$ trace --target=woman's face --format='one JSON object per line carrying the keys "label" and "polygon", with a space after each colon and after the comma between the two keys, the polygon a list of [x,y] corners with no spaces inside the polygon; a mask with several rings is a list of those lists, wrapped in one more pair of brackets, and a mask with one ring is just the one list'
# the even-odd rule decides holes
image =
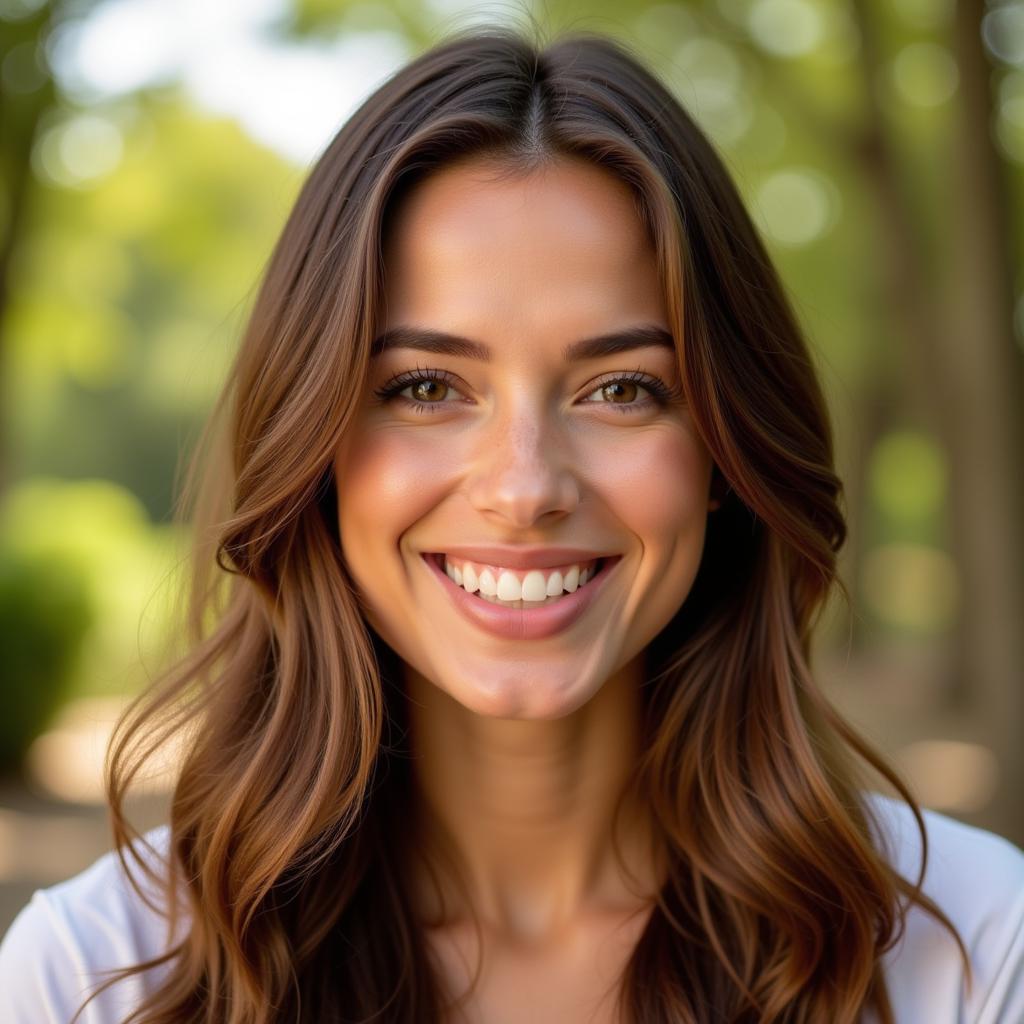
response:
{"label": "woman's face", "polygon": [[[602,168],[570,159],[526,176],[496,177],[494,163],[478,160],[443,170],[416,186],[394,212],[385,243],[386,305],[380,327],[387,342],[375,357],[359,416],[335,460],[342,551],[371,625],[407,665],[480,716],[556,719],[575,710],[639,655],[677,611],[691,589],[703,548],[712,466],[680,395],[681,380],[653,252],[628,187]],[[505,595],[515,579],[546,600],[507,607],[469,592],[474,574],[485,591],[484,569]],[[584,340],[625,333],[645,327],[641,347],[564,350]],[[572,592],[572,564],[588,565],[590,555],[604,556],[602,571]],[[427,555],[447,552],[464,585],[455,584]],[[463,343],[431,350],[427,331],[457,337]]]}

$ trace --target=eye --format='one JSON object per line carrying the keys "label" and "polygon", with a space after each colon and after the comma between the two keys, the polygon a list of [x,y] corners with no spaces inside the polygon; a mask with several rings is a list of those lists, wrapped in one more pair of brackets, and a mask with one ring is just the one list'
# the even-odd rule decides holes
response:
{"label": "eye", "polygon": [[[383,403],[399,397],[403,403],[417,413],[433,413],[438,407],[449,403],[444,400],[449,392],[459,394],[452,386],[454,375],[444,370],[422,369],[418,368],[399,374],[373,393]],[[411,389],[412,394],[409,398],[399,393]]]}
{"label": "eye", "polygon": [[[638,370],[629,374],[604,379],[591,394],[597,394],[613,399],[609,401],[601,400],[587,404],[603,404],[612,406],[617,411],[625,414],[662,407],[682,397],[682,388],[666,386],[660,379],[643,373]],[[646,401],[637,402],[632,400],[642,391],[647,391],[651,397]]]}

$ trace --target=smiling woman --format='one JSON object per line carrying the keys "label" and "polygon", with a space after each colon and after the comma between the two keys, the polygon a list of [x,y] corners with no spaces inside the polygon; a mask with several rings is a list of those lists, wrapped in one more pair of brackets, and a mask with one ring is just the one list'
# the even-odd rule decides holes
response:
{"label": "smiling woman", "polygon": [[[403,659],[413,694],[428,680],[480,717],[473,728],[501,735],[509,726],[491,719],[560,718],[578,710],[601,689],[639,692],[644,649],[685,600],[700,562],[708,510],[711,459],[685,403],[680,362],[658,269],[658,260],[628,186],[603,168],[580,158],[550,159],[511,177],[499,157],[486,156],[440,169],[395,204],[388,222],[383,255],[387,272],[381,314],[384,328],[371,366],[374,400],[363,404],[335,457],[339,534],[344,560],[367,600],[366,615],[374,629]],[[535,808],[564,785],[551,777],[528,799]],[[581,574],[599,557],[607,568],[577,587]],[[512,809],[510,793],[495,791],[492,806]],[[530,600],[522,594],[528,568],[535,571]],[[424,552],[447,556],[439,563],[423,559]],[[431,354],[431,367],[418,366],[423,352]],[[532,643],[494,644],[489,638]]]}
{"label": "smiling woman", "polygon": [[[117,850],[78,877],[35,895],[0,949],[0,1018],[20,1024],[66,1020],[243,1024],[310,1021],[815,1024],[1012,1024],[1024,1016],[1024,856],[1000,839],[918,809],[892,772],[835,713],[815,686],[809,655],[813,622],[836,582],[835,557],[845,535],[827,415],[807,347],[767,255],[716,153],[669,93],[624,48],[596,35],[567,36],[540,48],[510,31],[481,31],[451,39],[410,63],[364,103],[316,164],[275,251],[210,435],[226,447],[197,466],[193,650],[125,716],[111,751],[109,787]],[[177,732],[188,739],[168,826],[139,838],[124,815],[124,796],[140,766]],[[869,769],[903,795],[892,801],[868,792]]]}

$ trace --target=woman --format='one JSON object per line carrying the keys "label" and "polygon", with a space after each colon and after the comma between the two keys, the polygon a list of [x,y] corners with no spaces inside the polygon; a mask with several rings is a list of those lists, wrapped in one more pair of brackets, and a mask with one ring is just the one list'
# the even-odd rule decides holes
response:
{"label": "woman", "polygon": [[[832,587],[844,532],[827,415],[809,355],[779,281],[719,158],[669,93],[622,48],[603,38],[577,34],[541,48],[508,31],[456,36],[412,62],[378,90],[344,126],[311,173],[273,255],[224,398],[226,461],[210,458],[198,500],[193,651],[132,711],[114,741],[109,787],[118,850],[78,877],[38,894],[10,931],[0,956],[5,1021],[85,1022],[455,1021],[1016,1023],[1024,1019],[1024,856],[1004,840],[918,810],[896,778],[823,700],[808,668],[812,625]],[[134,845],[121,800],[144,754],[178,732],[188,739],[169,824]],[[903,795],[899,802],[867,794],[859,763],[871,767]]]}

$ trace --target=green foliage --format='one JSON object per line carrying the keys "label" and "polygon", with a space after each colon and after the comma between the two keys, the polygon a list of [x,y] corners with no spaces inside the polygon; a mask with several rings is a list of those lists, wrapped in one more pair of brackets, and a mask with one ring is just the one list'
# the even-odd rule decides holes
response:
{"label": "green foliage", "polygon": [[79,568],[52,554],[32,556],[0,549],[0,643],[5,654],[0,662],[0,687],[4,696],[4,712],[0,719],[0,772],[15,767],[31,741],[46,726],[72,688],[74,673],[88,628],[95,622],[95,610],[89,598],[88,585]]}
{"label": "green foliage", "polygon": [[202,117],[171,93],[146,96],[90,112],[118,138],[121,156],[107,173],[79,180],[75,176],[94,167],[76,162],[73,128],[83,115],[68,107],[53,116],[36,149],[38,181],[27,235],[15,254],[11,303],[4,322],[9,374],[18,386],[9,396],[7,423],[15,479],[39,475],[113,479],[141,498],[152,519],[166,519],[172,504],[172,488],[182,448],[195,436],[232,359],[246,306],[302,175],[250,139],[231,121]]}
{"label": "green foliage", "polygon": [[4,712],[0,719],[0,772],[15,768],[31,742],[46,726],[72,688],[75,673],[89,628],[96,622],[96,609],[83,566],[55,551],[20,549],[9,533],[0,539],[0,644],[4,653],[0,663],[0,691],[4,696]]}
{"label": "green foliage", "polygon": [[183,538],[173,528],[151,525],[141,502],[127,490],[107,481],[70,482],[35,478],[13,488],[0,506],[0,639],[6,652],[0,669],[6,710],[0,729],[0,764],[10,767],[44,726],[61,701],[71,695],[123,694],[134,692],[147,676],[146,658],[163,653],[176,593],[174,571],[181,554]]}

